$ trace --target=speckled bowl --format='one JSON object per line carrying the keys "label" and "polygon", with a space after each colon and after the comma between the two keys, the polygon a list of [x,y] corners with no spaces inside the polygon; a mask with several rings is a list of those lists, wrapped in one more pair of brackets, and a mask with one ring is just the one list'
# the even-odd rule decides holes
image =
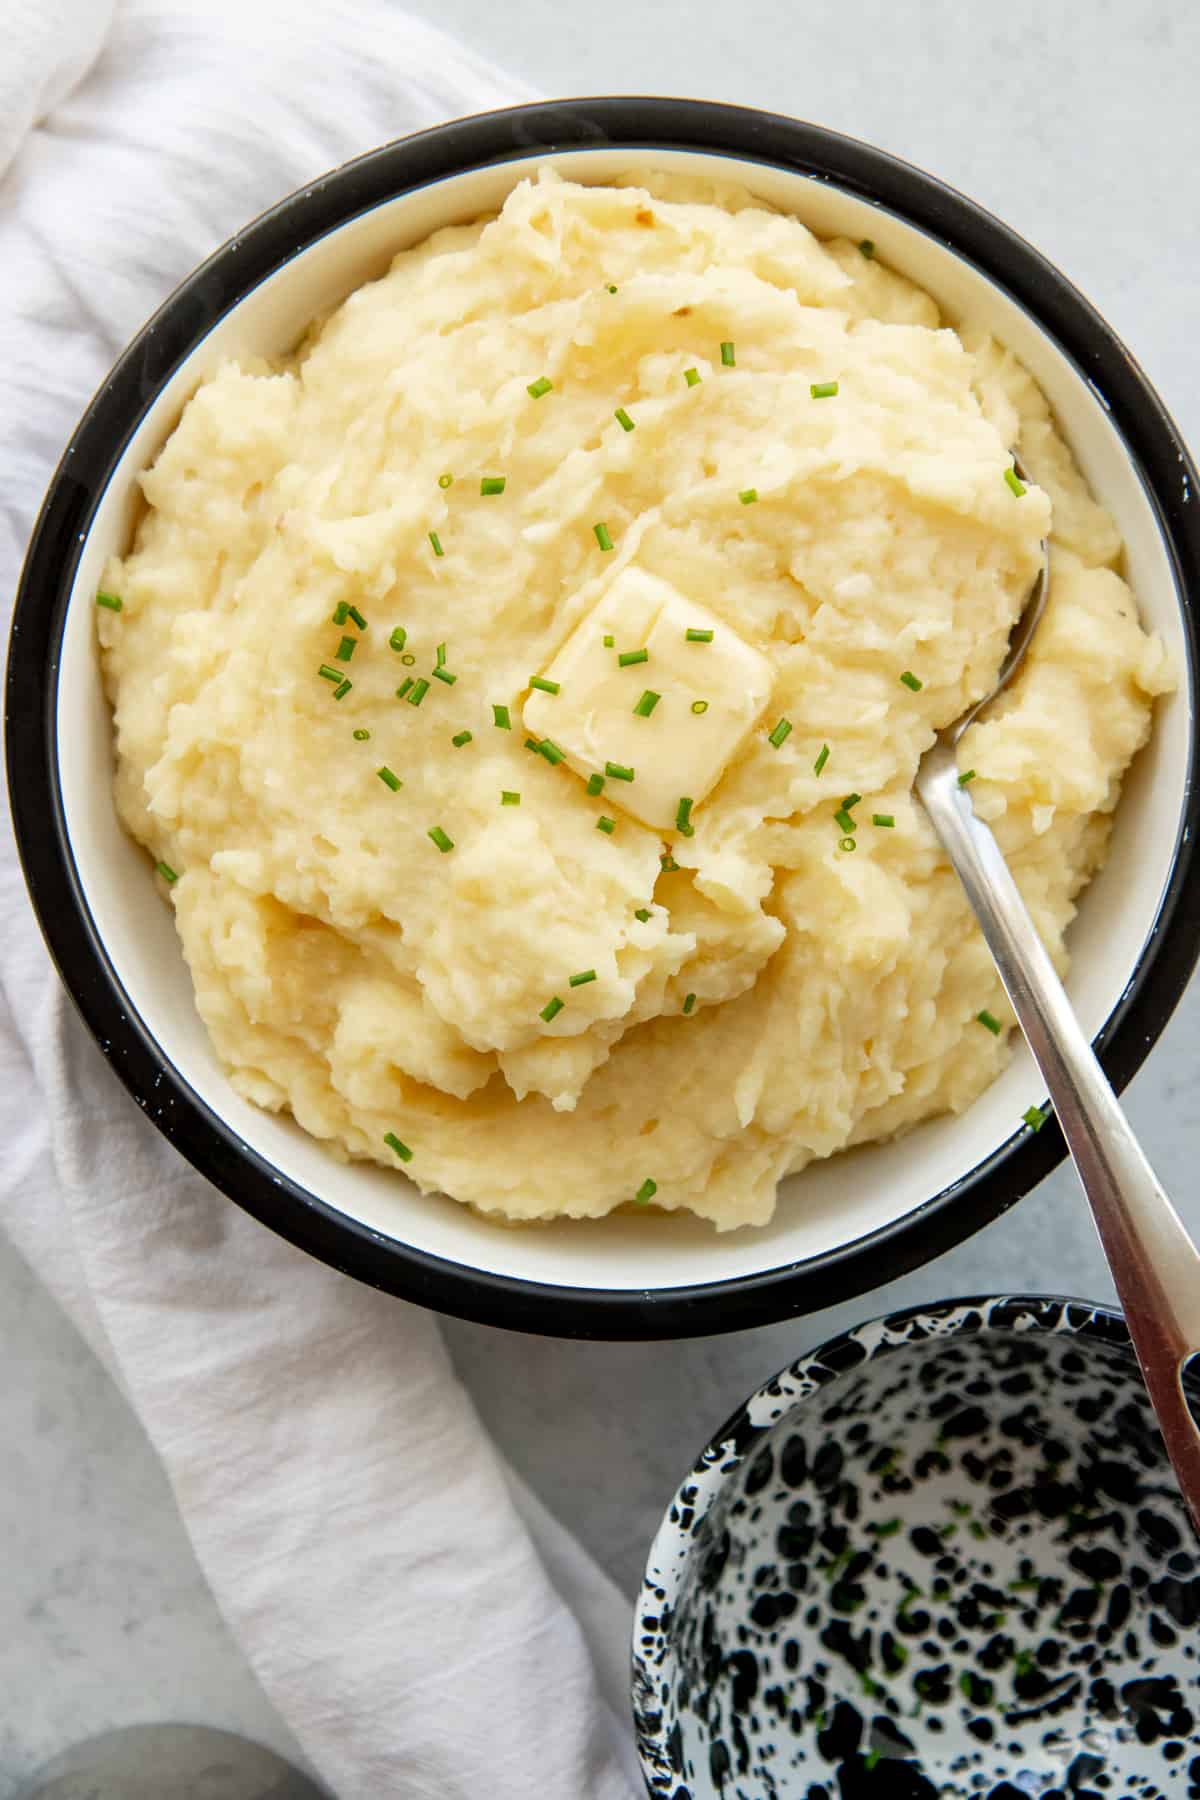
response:
{"label": "speckled bowl", "polygon": [[714,1437],[674,1499],[650,1553],[634,1634],[634,1701],[639,1747],[649,1793],[664,1800],[848,1800],[871,1794],[886,1800],[1165,1799],[1200,1795],[1200,1550],[1175,1486],[1119,1314],[1085,1303],[1043,1297],[952,1301],[861,1326],[768,1381]]}

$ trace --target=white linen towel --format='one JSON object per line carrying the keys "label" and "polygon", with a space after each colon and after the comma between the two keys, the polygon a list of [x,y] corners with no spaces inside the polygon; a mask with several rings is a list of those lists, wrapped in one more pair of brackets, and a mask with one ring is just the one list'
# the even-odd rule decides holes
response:
{"label": "white linen towel", "polygon": [[[5,1142],[0,1219],[102,1356],[139,1413],[164,1464],[206,1576],[262,1683],[337,1799],[628,1800],[640,1787],[626,1719],[628,1603],[504,1466],[454,1375],[433,1317],[340,1277],[267,1232],[195,1175],[158,1137],[117,1083],[65,1000],[27,909],[6,813],[0,850],[0,1106]],[[439,33],[380,0],[205,0],[0,0],[0,589],[11,596],[37,504],[74,422],[120,348],[172,286],[226,236],[294,186],[371,145],[444,118],[528,97]]]}

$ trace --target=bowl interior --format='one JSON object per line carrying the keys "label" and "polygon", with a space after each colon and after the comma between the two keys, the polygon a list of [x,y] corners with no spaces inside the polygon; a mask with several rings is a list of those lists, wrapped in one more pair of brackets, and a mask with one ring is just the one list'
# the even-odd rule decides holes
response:
{"label": "bowl interior", "polygon": [[980,1797],[1191,1794],[1200,1768],[1200,1682],[1194,1626],[1200,1613],[1199,1551],[1129,1349],[1066,1330],[1020,1330],[956,1329],[982,1313],[964,1306],[884,1332],[868,1361],[869,1340],[848,1340],[845,1371],[799,1400],[784,1395],[776,1422],[734,1458],[729,1440],[680,1496],[652,1554],[637,1651],[640,1743],[652,1793],[677,1800],[846,1795]]}
{"label": "bowl interior", "polygon": [[616,1217],[584,1226],[565,1222],[534,1231],[501,1230],[444,1199],[422,1196],[403,1176],[372,1167],[340,1165],[289,1121],[263,1114],[234,1094],[217,1064],[197,1015],[170,915],[159,899],[144,856],[122,833],[110,800],[111,728],[97,673],[91,604],[105,558],[126,545],[136,507],[138,471],[152,459],[197,383],[227,357],[286,350],[314,316],[384,269],[393,253],[439,227],[497,208],[514,182],[545,161],[584,181],[602,181],[648,165],[742,180],[763,199],[794,212],[820,235],[871,236],[882,256],[935,294],[951,320],[981,320],[1021,357],[1044,388],[1096,493],[1115,514],[1125,538],[1129,574],[1145,617],[1164,635],[1183,685],[1161,708],[1154,739],[1129,776],[1106,870],[1088,891],[1072,935],[1071,997],[1089,1033],[1098,1033],[1114,1013],[1151,936],[1180,835],[1190,766],[1192,681],[1176,586],[1154,507],[1099,392],[1026,310],[943,242],[828,182],[747,160],[647,148],[584,150],[505,163],[421,187],[357,216],[297,255],[207,331],[184,366],[150,402],[107,487],[83,549],[61,646],[56,731],[65,824],[81,890],[129,1008],[207,1109],[280,1172],[328,1207],[376,1232],[457,1264],[521,1280],[634,1293],[729,1279],[806,1262],[902,1220],[1000,1151],[1019,1131],[1022,1112],[1044,1094],[1025,1050],[963,1119],[934,1122],[900,1143],[865,1149],[814,1167],[786,1186],[773,1224],[722,1239],[696,1220]]}

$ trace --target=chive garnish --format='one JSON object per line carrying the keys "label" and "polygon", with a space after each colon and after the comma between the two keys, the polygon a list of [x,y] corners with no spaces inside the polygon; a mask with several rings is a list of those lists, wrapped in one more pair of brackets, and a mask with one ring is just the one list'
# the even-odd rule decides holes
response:
{"label": "chive garnish", "polygon": [[443,490],[447,490],[453,484],[454,478],[450,472],[445,472],[438,476],[437,483],[438,487]]}
{"label": "chive garnish", "polygon": [[844,852],[852,852],[856,850],[856,841],[854,837],[849,835],[845,835],[840,839],[839,844],[840,849]]}
{"label": "chive garnish", "polygon": [[665,851],[660,857],[660,867],[664,873],[673,872],[678,872],[679,866],[670,851]]}
{"label": "chive garnish", "polygon": [[407,638],[406,628],[397,625],[392,631],[389,638],[389,648],[398,653],[405,649]]}
{"label": "chive garnish", "polygon": [[895,824],[895,819],[893,815],[876,813],[872,815],[872,822],[875,827],[884,828],[894,828]]}
{"label": "chive garnish", "polygon": [[696,994],[693,992],[689,992],[684,999],[682,1010],[685,1015],[689,1014],[693,1011],[696,1001]]}
{"label": "chive garnish", "polygon": [[435,557],[443,557],[444,551],[439,536],[436,531],[430,531],[428,534],[429,541],[432,547]]}
{"label": "chive garnish", "polygon": [[349,615],[349,602],[341,601],[336,605],[332,620],[335,625],[342,626],[346,623]]}
{"label": "chive garnish", "polygon": [[559,996],[553,996],[541,1010],[539,1016],[547,1023],[551,1022],[564,1007],[564,1002]]}
{"label": "chive garnish", "polygon": [[481,478],[480,490],[481,496],[489,496],[500,495],[505,491],[506,477],[485,477]]}
{"label": "chive garnish", "polygon": [[427,834],[441,853],[446,853],[453,849],[454,845],[453,841],[440,825],[429,829]]}
{"label": "chive garnish", "polygon": [[610,778],[630,782],[635,779],[635,769],[607,760],[605,767],[605,775]]}
{"label": "chive garnish", "polygon": [[873,258],[875,254],[875,242],[867,237],[860,241],[858,247],[862,255],[869,260]]}
{"label": "chive garnish", "polygon": [[560,691],[560,683],[538,676],[530,677],[529,684],[531,688],[556,696]]}
{"label": "chive garnish", "polygon": [[338,686],[334,688],[333,695],[334,700],[339,701],[351,690],[353,683],[348,679],[343,679]]}
{"label": "chive garnish", "polygon": [[552,390],[553,384],[547,377],[542,376],[527,385],[527,392],[533,399],[539,399]]}
{"label": "chive garnish", "polygon": [[958,778],[958,785],[963,788],[976,778],[976,772],[973,768],[960,774]]}
{"label": "chive garnish", "polygon": [[179,878],[177,873],[166,861],[160,861],[155,864],[156,872],[170,885],[174,884]]}
{"label": "chive garnish", "polygon": [[914,692],[920,691],[924,685],[921,679],[917,677],[910,671],[904,671],[900,676],[900,682]]}
{"label": "chive garnish", "polygon": [[361,742],[369,740],[371,735],[369,729],[365,728],[355,728],[352,734],[354,740]]}
{"label": "chive garnish", "polygon": [[568,983],[569,987],[576,988],[594,982],[598,977],[594,968],[570,975]]}
{"label": "chive garnish", "polygon": [[346,663],[352,659],[357,640],[349,636],[342,636],[335,654],[337,660]]}
{"label": "chive garnish", "polygon": [[636,1204],[646,1204],[657,1192],[657,1184],[653,1179],[647,1178],[642,1184],[634,1198]]}
{"label": "chive garnish", "polygon": [[586,785],[586,793],[594,798],[599,795],[603,789],[605,777],[596,772],[590,776]]}
{"label": "chive garnish", "polygon": [[1016,498],[1023,497],[1027,491],[1026,487],[1022,482],[1013,467],[1009,467],[1004,472],[1004,480]]}
{"label": "chive garnish", "polygon": [[120,612],[123,608],[123,601],[121,597],[110,592],[102,590],[96,594],[96,605],[115,612]]}
{"label": "chive garnish", "polygon": [[648,649],[643,648],[638,650],[618,654],[618,666],[622,668],[636,665],[648,661]]}
{"label": "chive garnish", "polygon": [[615,411],[614,416],[619,423],[624,431],[628,433],[635,429],[635,423],[626,410],[622,407],[618,407]]}
{"label": "chive garnish", "polygon": [[399,1139],[395,1133],[389,1131],[384,1136],[383,1140],[403,1162],[407,1162],[412,1159],[413,1153],[411,1149]]}
{"label": "chive garnish", "polygon": [[566,752],[559,746],[547,737],[537,745],[538,752],[554,767],[565,760]]}
{"label": "chive garnish", "polygon": [[830,751],[827,743],[822,745],[822,747],[813,765],[815,775],[819,777],[829,759]]}
{"label": "chive garnish", "polygon": [[445,666],[447,659],[447,646],[444,641],[436,646],[435,655],[435,664],[437,668],[441,668]]}
{"label": "chive garnish", "polygon": [[852,834],[856,828],[856,823],[851,814],[842,806],[834,813],[834,820],[845,834]]}
{"label": "chive garnish", "polygon": [[691,797],[681,797],[678,803],[676,817],[676,828],[684,835],[689,837],[694,835],[694,828],[690,822],[690,813],[694,803]]}
{"label": "chive garnish", "polygon": [[653,690],[645,690],[633,708],[634,715],[642,717],[648,717],[653,713],[662,696]]}
{"label": "chive garnish", "polygon": [[415,663],[415,656],[411,653],[405,652],[400,659],[403,665],[412,667]]}
{"label": "chive garnish", "polygon": [[523,747],[536,753],[539,748],[539,740],[532,737],[527,737],[524,741]]}
{"label": "chive garnish", "polygon": [[337,684],[343,679],[344,672],[326,664],[322,664],[318,671],[320,677]]}
{"label": "chive garnish", "polygon": [[1035,1106],[1031,1106],[1022,1115],[1023,1122],[1036,1132],[1041,1129],[1049,1115],[1049,1108],[1045,1109]]}
{"label": "chive garnish", "polygon": [[712,643],[714,636],[713,629],[688,628],[685,633],[685,641],[692,642]]}
{"label": "chive garnish", "polygon": [[468,730],[465,729],[452,736],[451,742],[454,747],[461,747],[473,740],[473,734]]}
{"label": "chive garnish", "polygon": [[845,810],[850,811],[862,801],[862,796],[857,793],[853,793],[843,798],[841,805]]}
{"label": "chive garnish", "polygon": [[457,676],[442,666],[438,666],[432,671],[433,678],[437,679],[448,685],[454,685],[457,680]]}
{"label": "chive garnish", "polygon": [[606,524],[599,522],[594,525],[593,530],[600,549],[605,552],[613,550],[613,543]]}
{"label": "chive garnish", "polygon": [[407,701],[410,705],[419,706],[429,689],[429,681],[423,678],[416,680],[411,690],[407,696]]}
{"label": "chive garnish", "polygon": [[720,346],[720,353],[721,361],[724,366],[731,367],[735,365],[735,349],[733,341],[723,341]]}
{"label": "chive garnish", "polygon": [[401,779],[385,764],[377,770],[377,775],[392,792],[398,791],[402,785]]}
{"label": "chive garnish", "polygon": [[501,805],[507,806],[519,805],[521,797],[519,792],[507,790],[501,790]]}
{"label": "chive garnish", "polygon": [[607,835],[612,835],[615,830],[615,821],[609,817],[601,816],[596,820],[596,828]]}
{"label": "chive garnish", "polygon": [[650,909],[644,908],[640,908],[635,910],[634,917],[642,922],[648,922],[651,917]]}
{"label": "chive garnish", "polygon": [[509,709],[506,705],[493,704],[493,721],[496,728],[511,730],[511,721]]}
{"label": "chive garnish", "polygon": [[606,284],[606,291],[610,294],[616,294],[618,290],[617,286],[612,284]]}
{"label": "chive garnish", "polygon": [[810,384],[810,395],[813,400],[828,398],[837,396],[839,389],[837,380]]}
{"label": "chive garnish", "polygon": [[690,388],[701,383],[702,378],[694,366],[684,371],[684,377],[687,384]]}
{"label": "chive garnish", "polygon": [[395,691],[395,695],[397,699],[404,699],[414,684],[414,679],[410,676],[405,678],[403,682]]}
{"label": "chive garnish", "polygon": [[349,605],[347,609],[347,614],[350,621],[361,631],[367,629],[367,622],[363,616],[355,606]]}
{"label": "chive garnish", "polygon": [[983,1009],[976,1016],[977,1021],[993,1034],[999,1036],[1003,1028],[1001,1023],[988,1009]]}
{"label": "chive garnish", "polygon": [[605,634],[602,640],[603,646],[607,648],[614,647],[615,640],[613,634]]}
{"label": "chive garnish", "polygon": [[693,714],[701,715],[708,710],[708,701],[704,699],[697,699],[691,703],[691,710]]}
{"label": "chive garnish", "polygon": [[772,731],[768,735],[768,740],[774,748],[779,748],[790,734],[793,728],[791,723],[786,717],[779,720]]}
{"label": "chive garnish", "polygon": [[755,503],[758,499],[758,494],[756,488],[749,488],[739,492],[739,500],[744,505]]}

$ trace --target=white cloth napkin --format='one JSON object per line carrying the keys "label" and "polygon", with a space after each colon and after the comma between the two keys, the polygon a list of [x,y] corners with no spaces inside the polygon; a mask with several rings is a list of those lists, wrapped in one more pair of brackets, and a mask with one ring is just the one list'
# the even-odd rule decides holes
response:
{"label": "white cloth napkin", "polygon": [[[639,1785],[626,1720],[628,1604],[503,1464],[453,1372],[433,1317],[350,1282],[273,1237],[196,1176],[160,1139],[118,1085],[63,997],[26,905],[6,815],[0,852],[0,1111],[4,1136],[0,1220],[90,1339],[138,1411],[165,1466],[195,1548],[227,1619],[274,1702],[337,1799],[629,1800]],[[37,504],[74,421],[120,347],[176,281],[228,234],[295,185],[370,145],[440,119],[525,97],[519,87],[384,0],[117,0],[0,0],[0,590],[11,595]]]}

